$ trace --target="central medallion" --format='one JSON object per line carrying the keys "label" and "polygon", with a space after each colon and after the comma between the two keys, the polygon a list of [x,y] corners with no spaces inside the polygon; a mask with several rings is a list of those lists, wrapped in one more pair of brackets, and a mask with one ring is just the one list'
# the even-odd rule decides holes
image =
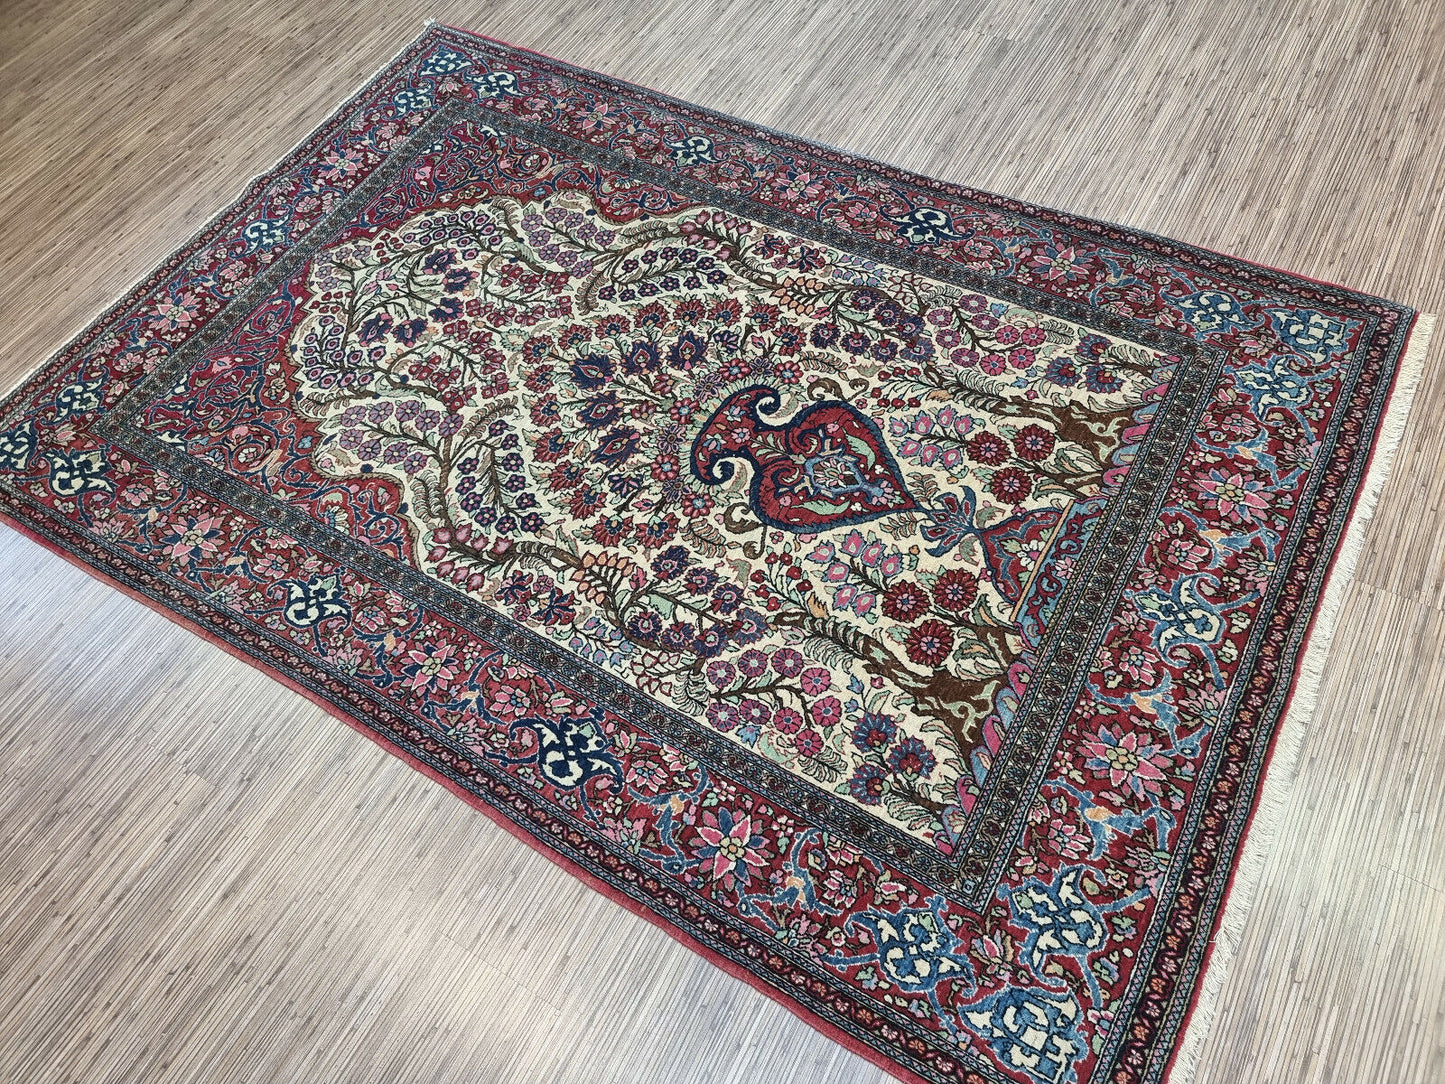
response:
{"label": "central medallion", "polygon": [[708,419],[692,444],[691,465],[694,476],[709,486],[730,481],[734,474],[734,463],[742,459],[754,469],[749,491],[752,513],[767,525],[802,534],[857,524],[894,513],[914,512],[919,508],[907,491],[901,473],[876,424],[847,402],[831,401],[805,406],[785,423],[773,424],[760,417],[760,411],[780,405],[778,392],[767,386],[749,386],[731,394]]}

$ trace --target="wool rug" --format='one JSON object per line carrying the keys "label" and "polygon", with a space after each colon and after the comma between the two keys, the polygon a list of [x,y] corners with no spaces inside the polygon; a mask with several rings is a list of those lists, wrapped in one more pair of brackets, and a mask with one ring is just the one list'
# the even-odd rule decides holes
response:
{"label": "wool rug", "polygon": [[317,130],[0,405],[0,510],[9,523],[311,697],[608,895],[902,1079],[915,1082],[1157,1082],[1196,1054],[1211,945],[1240,921],[1231,878],[1253,875],[1283,783],[1263,776],[1277,739],[1286,758],[1302,727],[1346,579],[1421,363],[1425,328],[1409,308],[1156,237],[912,175],[451,28],[431,26]]}

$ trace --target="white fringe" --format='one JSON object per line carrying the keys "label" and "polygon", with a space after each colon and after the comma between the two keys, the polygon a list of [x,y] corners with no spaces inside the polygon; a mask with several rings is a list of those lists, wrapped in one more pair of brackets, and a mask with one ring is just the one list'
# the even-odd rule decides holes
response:
{"label": "white fringe", "polygon": [[1373,457],[1323,593],[1303,655],[1295,688],[1281,726],[1237,866],[1206,971],[1201,979],[1197,1000],[1180,1041],[1167,1084],[1191,1084],[1215,1017],[1231,963],[1235,957],[1269,857],[1288,810],[1288,801],[1296,775],[1297,760],[1317,703],[1323,673],[1346,594],[1353,577],[1378,498],[1403,435],[1412,400],[1421,378],[1435,317],[1421,313],[1410,335],[1375,445]]}

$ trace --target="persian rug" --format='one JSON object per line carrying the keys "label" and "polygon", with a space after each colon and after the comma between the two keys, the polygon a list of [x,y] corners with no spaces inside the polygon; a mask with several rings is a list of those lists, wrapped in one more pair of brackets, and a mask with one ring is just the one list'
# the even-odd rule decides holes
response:
{"label": "persian rug", "polygon": [[908,174],[447,27],[432,26],[300,145],[2,403],[0,506],[9,523],[291,685],[459,794],[525,841],[878,1065],[911,1082],[1158,1082],[1169,1072],[1197,996],[1276,737],[1299,729],[1358,538],[1424,350],[1409,308],[1148,235]]}

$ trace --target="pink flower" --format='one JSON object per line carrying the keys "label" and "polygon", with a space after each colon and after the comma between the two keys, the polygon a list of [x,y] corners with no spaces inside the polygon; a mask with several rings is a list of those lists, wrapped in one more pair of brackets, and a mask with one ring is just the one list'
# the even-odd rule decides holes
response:
{"label": "pink flower", "polygon": [[200,556],[208,557],[216,553],[218,548],[215,540],[222,522],[219,516],[212,515],[199,518],[189,518],[183,522],[177,519],[170,526],[170,534],[164,538],[163,553],[183,565],[188,564],[193,557]]}
{"label": "pink flower", "polygon": [[1165,779],[1164,770],[1171,766],[1171,760],[1157,745],[1147,742],[1136,731],[1124,731],[1121,735],[1118,728],[1102,727],[1094,739],[1084,744],[1081,749],[1087,757],[1086,766],[1099,775],[1107,775],[1110,785],[1117,788],[1126,785],[1138,796],[1146,792],[1158,794]]}
{"label": "pink flower", "polygon": [[800,684],[803,692],[809,696],[815,696],[827,691],[832,686],[832,677],[828,670],[820,667],[813,667],[803,671],[800,677]]}
{"label": "pink flower", "polygon": [[404,686],[420,692],[433,687],[444,688],[454,681],[458,673],[458,662],[451,657],[455,649],[451,643],[443,642],[439,644],[429,644],[409,650],[406,656],[410,661],[406,668],[409,676]]}
{"label": "pink flower", "polygon": [[508,723],[531,713],[538,699],[535,676],[532,672],[516,667],[506,667],[488,676],[482,696],[484,708],[497,718]]}
{"label": "pink flower", "polygon": [[190,325],[198,311],[198,302],[195,296],[188,291],[156,305],[155,312],[150,321],[152,325],[165,330],[176,330]]}
{"label": "pink flower", "polygon": [[753,870],[767,865],[761,851],[765,837],[755,833],[749,814],[736,817],[729,809],[721,808],[715,814],[710,811],[704,814],[703,822],[698,828],[698,834],[705,845],[699,851],[700,867],[706,875],[731,889],[734,881],[749,882]]}
{"label": "pink flower", "polygon": [[1225,518],[1241,523],[1262,520],[1268,509],[1268,503],[1260,490],[1261,483],[1253,478],[1246,478],[1239,470],[1226,474],[1221,468],[1210,472],[1209,478],[1195,481],[1195,487],[1200,491],[1204,505],[1216,507]]}
{"label": "pink flower", "polygon": [[323,167],[320,171],[320,176],[329,180],[335,180],[355,172],[361,166],[360,153],[356,148],[347,148],[342,154],[333,149],[322,159]]}
{"label": "pink flower", "polygon": [[1083,830],[1070,818],[1059,815],[1051,817],[1041,831],[1043,848],[1067,860],[1076,860],[1082,858],[1090,850],[1091,840],[1087,832]]}
{"label": "pink flower", "polygon": [[1078,253],[1072,245],[1058,250],[1051,245],[1042,245],[1032,250],[1027,262],[1035,272],[1051,280],[1073,281],[1083,275],[1089,263],[1089,258]]}

